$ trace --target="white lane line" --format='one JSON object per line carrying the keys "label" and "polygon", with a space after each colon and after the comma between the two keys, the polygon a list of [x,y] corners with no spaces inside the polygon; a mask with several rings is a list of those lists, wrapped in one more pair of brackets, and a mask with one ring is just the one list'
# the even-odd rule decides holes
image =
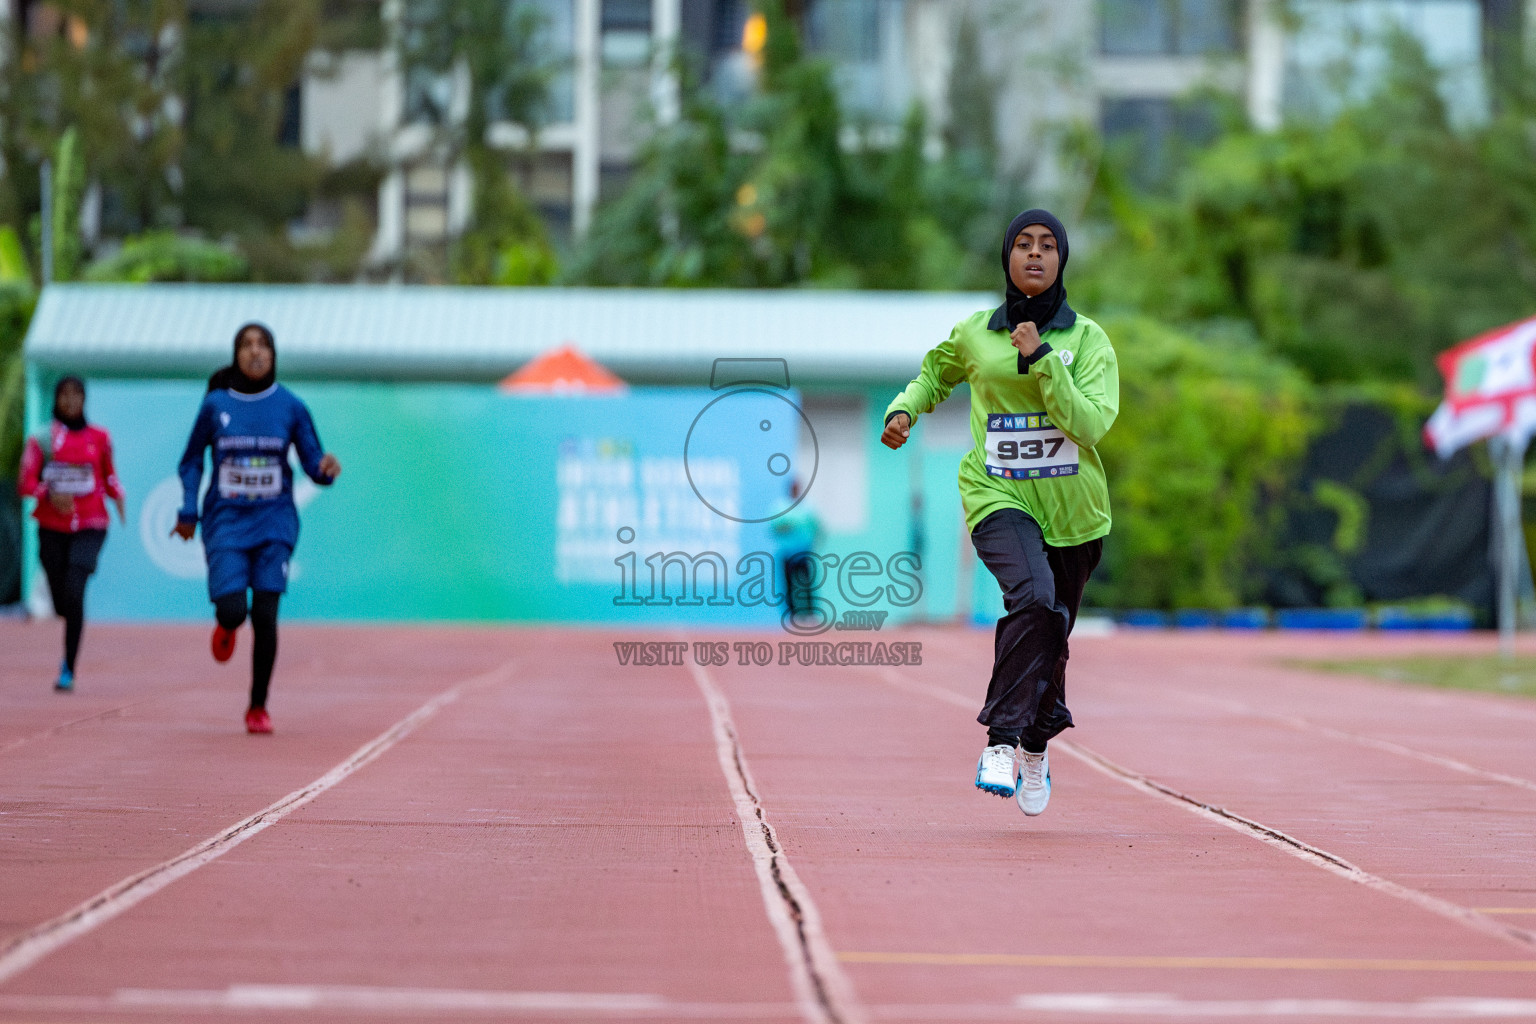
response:
{"label": "white lane line", "polygon": [[741,747],[726,698],[705,669],[690,660],[689,667],[710,712],[719,763],[731,793],[749,853],[754,864],[767,914],[781,945],[790,970],[791,982],[802,1016],[818,1024],[860,1024],[865,1018],[852,989],[823,931],[818,910],[794,870],[756,794],[757,789]]}
{"label": "white lane line", "polygon": [[[1339,670],[1312,668],[1304,662],[1291,661],[1277,652],[1266,661],[1246,661],[1233,664],[1238,668],[1270,668],[1301,676],[1309,683],[1315,685],[1320,681],[1331,684],[1344,680],[1393,690],[1395,700],[1408,700],[1427,709],[1452,708],[1459,712],[1472,713],[1501,720],[1518,719],[1536,722],[1536,711],[1529,708],[1529,701],[1511,694],[1494,691],[1461,691],[1432,688],[1423,683],[1391,678],[1358,670]],[[1393,655],[1377,653],[1364,655],[1366,660]],[[1402,656],[1413,656],[1413,651],[1404,649]],[[1465,652],[1475,657],[1479,652]]]}
{"label": "white lane line", "polygon": [[1239,701],[1186,691],[1176,690],[1175,692],[1189,700],[1222,708],[1232,713],[1280,723],[1300,731],[1316,733],[1327,737],[1368,747],[1484,779],[1536,792],[1536,781],[1480,768],[1456,759],[1422,751],[1386,740],[1350,732],[1314,722],[1301,717],[1266,710]]}
{"label": "white lane line", "polygon": [[133,1012],[146,1014],[193,1011],[221,1011],[235,1014],[324,1011],[335,1013],[437,1015],[456,1021],[469,1014],[568,1014],[584,1020],[594,1017],[724,1020],[729,1019],[783,1019],[796,1013],[792,1003],[706,1003],[672,1002],[653,994],[433,989],[330,985],[266,984],[237,984],[221,990],[118,989],[112,996],[0,996],[0,1012],[39,1013]]}
{"label": "white lane line", "polygon": [[[170,990],[120,989],[112,996],[0,996],[0,1012],[63,1013],[214,1011],[234,1014],[327,1011],[334,1013],[440,1015],[456,1020],[472,1014],[530,1014],[593,1017],[720,1020],[782,1019],[796,1011],[792,1003],[707,1003],[671,1002],[651,994],[384,988],[367,986],[244,984],[221,990]],[[1486,997],[1435,997],[1396,1003],[1333,999],[1185,999],[1166,994],[1110,993],[1049,993],[1019,996],[1010,1004],[894,1004],[871,1007],[869,1013],[878,1020],[1009,1020],[1022,1010],[1039,1020],[1039,1015],[1136,1017],[1249,1019],[1279,1017],[1451,1020],[1470,1019],[1536,1019],[1536,1000]]]}
{"label": "white lane line", "polygon": [[1177,1018],[1220,1017],[1247,1019],[1263,1017],[1313,1017],[1421,1019],[1441,1021],[1455,1019],[1536,1018],[1536,1000],[1518,999],[1446,997],[1394,1003],[1330,999],[1191,1000],[1160,994],[1063,993],[1019,996],[1014,1004],[1016,1009],[1059,1014],[1114,1015],[1119,1018],[1140,1016]]}
{"label": "white lane line", "polygon": [[196,691],[189,689],[176,691],[114,707],[86,716],[68,721],[18,738],[0,746],[0,756],[33,742],[54,736],[79,726],[123,716],[129,710],[157,700],[179,697]]}
{"label": "white lane line", "polygon": [[1536,934],[1524,929],[1504,924],[1474,910],[1401,885],[1371,873],[1338,856],[1276,829],[1222,808],[1207,804],[1115,763],[1080,744],[1056,740],[1061,749],[1109,776],[1271,845],[1318,867],[1372,889],[1398,898],[1487,935],[1516,943],[1528,949],[1536,946]]}
{"label": "white lane line", "polygon": [[0,948],[0,985],[46,956],[95,929],[183,877],[218,858],[310,802],[389,750],[469,687],[499,680],[509,674],[519,659],[514,659],[491,671],[456,684],[430,700],[316,780],[171,859],[123,879],[65,913],[28,930]]}
{"label": "white lane line", "polygon": [[[1143,792],[1175,804],[1353,882],[1397,898],[1486,935],[1517,944],[1526,949],[1536,948],[1536,933],[1495,920],[1475,910],[1399,884],[1369,872],[1336,855],[1309,844],[1286,833],[1220,807],[1212,806],[1121,766],[1075,742],[1056,739],[1053,745],[1105,774]],[[887,667],[877,672],[890,685],[974,710],[975,701],[942,687],[906,679]]]}
{"label": "white lane line", "polygon": [[647,994],[422,989],[357,986],[270,984],[238,984],[221,991],[119,989],[112,1000],[117,1006],[184,1007],[278,1010],[343,1009],[377,1011],[564,1011],[627,1013],[662,1008],[666,1003],[659,995]]}

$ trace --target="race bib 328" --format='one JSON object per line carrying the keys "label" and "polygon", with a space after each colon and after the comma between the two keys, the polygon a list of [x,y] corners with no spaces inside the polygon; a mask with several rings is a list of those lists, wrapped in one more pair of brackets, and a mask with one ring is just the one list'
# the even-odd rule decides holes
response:
{"label": "race bib 328", "polygon": [[219,494],[222,498],[231,499],[260,500],[273,498],[281,494],[283,482],[281,460],[270,456],[243,456],[227,458],[220,463],[218,479]]}

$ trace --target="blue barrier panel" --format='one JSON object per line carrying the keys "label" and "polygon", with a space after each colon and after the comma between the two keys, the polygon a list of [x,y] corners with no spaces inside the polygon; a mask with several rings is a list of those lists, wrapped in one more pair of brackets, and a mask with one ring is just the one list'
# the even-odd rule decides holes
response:
{"label": "blue barrier panel", "polygon": [[1228,629],[1245,630],[1261,630],[1269,627],[1271,618],[1269,610],[1261,607],[1249,607],[1223,611],[1220,616],[1222,626]]}
{"label": "blue barrier panel", "polygon": [[1283,629],[1346,630],[1363,630],[1367,624],[1367,614],[1364,608],[1304,608],[1279,610],[1276,614],[1276,625]]}
{"label": "blue barrier panel", "polygon": [[1375,624],[1380,630],[1402,631],[1409,630],[1466,631],[1473,627],[1473,615],[1471,609],[1442,609],[1432,612],[1419,611],[1409,608],[1387,606],[1376,609]]}

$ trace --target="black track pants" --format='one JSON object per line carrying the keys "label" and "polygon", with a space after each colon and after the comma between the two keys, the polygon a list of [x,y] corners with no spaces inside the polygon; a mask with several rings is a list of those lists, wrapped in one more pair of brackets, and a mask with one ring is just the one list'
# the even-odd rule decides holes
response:
{"label": "black track pants", "polygon": [[65,621],[64,665],[73,673],[83,630],[85,589],[88,579],[95,571],[106,534],[104,529],[81,530],[73,533],[39,528],[39,558],[47,579],[54,610]]}
{"label": "black track pants", "polygon": [[[278,608],[281,595],[274,591],[252,591],[249,613],[253,632],[252,661],[252,680],[250,702],[251,708],[264,708],[278,649],[277,628]],[[247,616],[246,594],[243,590],[235,593],[220,596],[215,602],[217,620],[224,628],[233,630],[243,623]]]}
{"label": "black track pants", "polygon": [[1065,668],[1069,656],[1068,637],[1076,618],[1084,588],[1102,553],[1102,538],[1066,548],[1048,546],[1036,521],[1018,509],[1002,509],[987,516],[972,532],[973,545],[1003,590],[1005,613],[996,626],[994,664],[985,704],[978,718],[994,739],[1017,737],[1026,749],[1043,750],[1047,741],[1074,723],[1065,702]]}

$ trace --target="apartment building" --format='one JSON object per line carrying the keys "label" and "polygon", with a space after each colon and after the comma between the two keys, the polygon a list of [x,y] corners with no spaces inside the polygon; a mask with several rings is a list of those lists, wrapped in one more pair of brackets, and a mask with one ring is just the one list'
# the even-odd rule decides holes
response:
{"label": "apartment building", "polygon": [[[990,116],[1003,167],[1050,192],[1070,187],[1070,171],[1053,154],[1054,129],[1072,123],[1096,126],[1108,144],[1137,147],[1139,165],[1154,171],[1170,140],[1201,138],[1215,127],[1211,97],[1230,96],[1260,128],[1274,128],[1287,116],[1325,113],[1349,94],[1366,88],[1386,62],[1386,33],[1401,30],[1417,38],[1443,76],[1445,96],[1455,116],[1474,119],[1487,110],[1486,67],[1500,40],[1518,39],[1532,0],[788,0],[809,48],[832,59],[843,107],[866,125],[896,125],[915,101],[926,106],[937,145],[951,119]],[[682,48],[704,69],[710,87],[727,102],[750,88],[751,0],[518,0],[538,6],[544,26],[541,47],[563,68],[554,80],[550,121],[540,129],[525,188],[558,236],[581,236],[599,203],[621,187],[650,119],[673,102],[665,55]],[[301,86],[300,133],[305,148],[339,162],[370,151],[390,168],[381,189],[374,261],[386,266],[414,247],[440,244],[462,228],[470,212],[469,176],[433,156],[434,119],[463,115],[462,81],[418,73],[387,51],[348,53],[317,67]],[[964,75],[990,99],[990,110],[955,109],[950,97]],[[500,123],[491,135],[509,150],[528,145],[521,127]],[[386,23],[397,23],[410,0],[383,0]],[[976,58],[955,58],[968,22]]]}

